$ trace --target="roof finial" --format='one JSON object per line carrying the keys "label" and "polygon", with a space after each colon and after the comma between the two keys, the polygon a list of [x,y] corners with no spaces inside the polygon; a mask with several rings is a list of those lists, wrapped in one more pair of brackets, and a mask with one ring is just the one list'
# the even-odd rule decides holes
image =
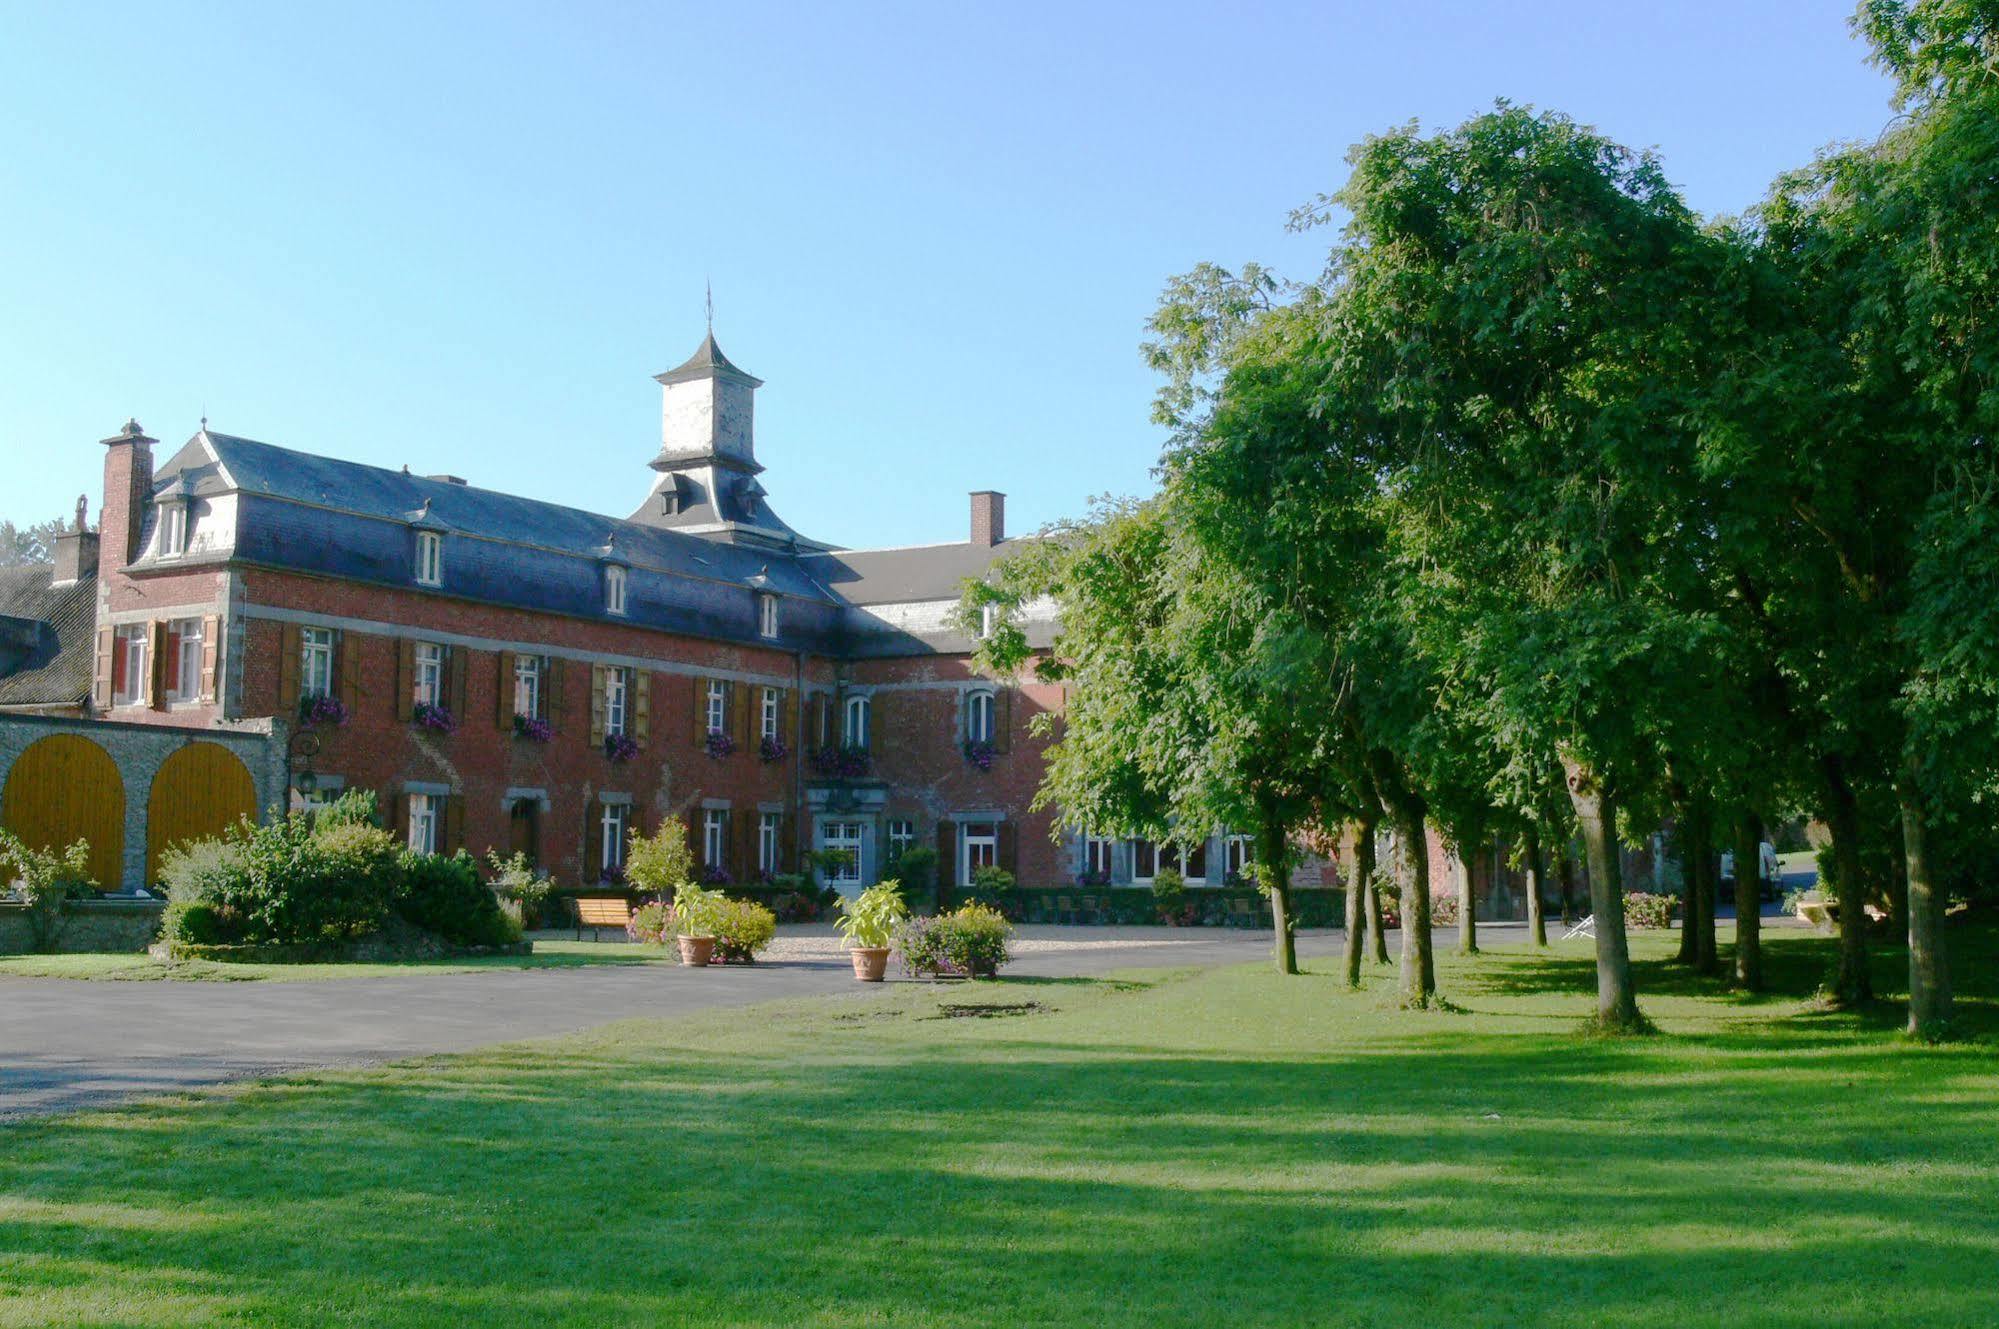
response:
{"label": "roof finial", "polygon": [[708,337],[712,338],[713,328],[713,314],[712,277],[706,280],[706,320]]}
{"label": "roof finial", "polygon": [[74,531],[81,533],[87,530],[86,518],[88,501],[87,495],[79,495],[76,502]]}

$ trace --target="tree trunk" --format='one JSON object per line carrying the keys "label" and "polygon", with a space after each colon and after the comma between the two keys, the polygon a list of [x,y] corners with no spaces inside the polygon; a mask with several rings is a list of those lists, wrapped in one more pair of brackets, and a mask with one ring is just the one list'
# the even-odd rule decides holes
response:
{"label": "tree trunk", "polygon": [[1689,894],[1692,906],[1691,916],[1682,926],[1691,929],[1694,944],[1691,964],[1698,974],[1715,974],[1718,970],[1715,935],[1715,917],[1718,892],[1719,866],[1715,848],[1713,810],[1705,801],[1697,804],[1696,830],[1689,842],[1687,858],[1691,869]]}
{"label": "tree trunk", "polygon": [[1572,842],[1565,840],[1557,858],[1558,882],[1562,907],[1562,921],[1566,927],[1575,924],[1576,876]]}
{"label": "tree trunk", "polygon": [[1637,1006],[1625,930],[1624,906],[1613,802],[1598,773],[1565,752],[1562,758],[1571,800],[1581,827],[1589,874],[1590,900],[1594,922],[1598,999],[1595,1026],[1604,1033],[1641,1033],[1647,1026]]}
{"label": "tree trunk", "polygon": [[1264,800],[1258,833],[1258,868],[1260,881],[1268,888],[1275,932],[1274,951],[1275,966],[1280,974],[1293,975],[1298,974],[1293,923],[1291,916],[1289,894],[1288,835],[1272,800]]}
{"label": "tree trunk", "polygon": [[1418,803],[1397,808],[1396,828],[1408,870],[1402,893],[1401,910],[1400,1001],[1405,1007],[1420,1008],[1431,1006],[1436,990],[1430,921],[1429,871],[1424,811]]}
{"label": "tree trunk", "polygon": [[1901,814],[1909,908],[1909,1002],[1908,1033],[1924,1039],[1939,1039],[1948,1035],[1953,1015],[1953,1003],[1943,931],[1946,897],[1932,877],[1927,856],[1927,809],[1912,761],[1897,780],[1896,788]]}
{"label": "tree trunk", "polygon": [[1370,950],[1374,964],[1385,966],[1391,962],[1386,943],[1384,921],[1378,882],[1375,875],[1371,874],[1365,885],[1365,902]]}
{"label": "tree trunk", "polygon": [[1699,871],[1696,847],[1699,836],[1699,814],[1694,808],[1683,786],[1675,779],[1673,787],[1682,873],[1682,920],[1679,945],[1675,958],[1677,962],[1694,965],[1698,956],[1698,920]]}
{"label": "tree trunk", "polygon": [[1890,856],[1889,898],[1890,902],[1890,936],[1907,936],[1910,919],[1906,853],[1895,853]]}
{"label": "tree trunk", "polygon": [[1861,868],[1859,807],[1857,797],[1848,781],[1843,760],[1836,754],[1827,754],[1822,763],[1827,802],[1827,820],[1832,833],[1839,941],[1839,964],[1830,985],[1830,995],[1836,1004],[1851,1007],[1872,999],[1866,939],[1865,886]]}
{"label": "tree trunk", "polygon": [[1349,823],[1348,876],[1345,903],[1345,929],[1343,957],[1346,980],[1349,987],[1359,987],[1365,939],[1367,906],[1374,870],[1374,825],[1371,818]]}
{"label": "tree trunk", "polygon": [[1760,943],[1760,856],[1761,830],[1759,820],[1752,811],[1738,810],[1734,823],[1735,901],[1737,914],[1734,962],[1734,982],[1738,988],[1752,992],[1761,991],[1763,983]]}
{"label": "tree trunk", "polygon": [[1531,943],[1538,947],[1546,947],[1547,941],[1542,895],[1543,865],[1538,828],[1530,822],[1526,829],[1524,839],[1525,863],[1525,889]]}
{"label": "tree trunk", "polygon": [[1456,875],[1459,900],[1459,926],[1458,953],[1466,955],[1479,954],[1475,913],[1476,898],[1475,875],[1475,856],[1478,851],[1474,851],[1473,855],[1459,854],[1456,859],[1457,865]]}

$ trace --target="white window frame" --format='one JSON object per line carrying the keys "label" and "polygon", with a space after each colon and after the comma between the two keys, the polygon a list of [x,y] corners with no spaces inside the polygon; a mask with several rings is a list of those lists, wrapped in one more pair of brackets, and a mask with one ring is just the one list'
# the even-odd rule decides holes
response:
{"label": "white window frame", "polygon": [[958,886],[965,887],[971,886],[974,871],[978,868],[998,865],[999,822],[970,822],[963,826],[958,837]]}
{"label": "white window frame", "polygon": [[993,743],[997,742],[997,714],[996,695],[993,691],[981,689],[967,694],[964,713],[965,741]]}
{"label": "white window frame", "polygon": [[820,841],[822,850],[847,850],[852,855],[848,863],[829,872],[826,879],[830,885],[858,885],[863,879],[863,860],[865,853],[865,831],[863,822],[851,819],[837,819],[820,823]]}
{"label": "white window frame", "polygon": [[613,564],[605,566],[605,611],[614,615],[624,615],[627,611],[627,569],[621,565]]}
{"label": "white window frame", "polygon": [[719,680],[710,680],[707,685],[704,714],[706,723],[705,734],[727,733],[727,684]]}
{"label": "white window frame", "polygon": [[727,848],[727,810],[710,808],[703,812],[703,832],[702,865],[705,869],[725,868]]}
{"label": "white window frame", "polygon": [[414,649],[413,684],[413,704],[426,704],[434,707],[442,705],[445,674],[445,648],[437,643],[417,642]]}
{"label": "white window frame", "polygon": [[629,843],[627,831],[630,818],[630,805],[622,803],[607,803],[602,805],[600,820],[600,860],[606,873],[621,869],[625,862]]}
{"label": "white window frame", "polygon": [[300,695],[306,699],[332,695],[334,687],[335,652],[335,635],[332,629],[320,627],[303,627],[300,631]]}
{"label": "white window frame", "polygon": [[203,691],[202,667],[204,646],[203,621],[199,618],[183,618],[168,622],[168,633],[175,643],[175,685],[169,699],[180,702],[199,701]]}
{"label": "white window frame", "polygon": [[1116,839],[1097,835],[1090,835],[1085,837],[1084,873],[1100,873],[1107,884],[1113,879],[1115,860]]}
{"label": "white window frame", "polygon": [[539,719],[541,707],[542,674],[544,667],[544,657],[532,655],[516,655],[514,667],[514,715]]}
{"label": "white window frame", "polygon": [[[1132,877],[1133,884],[1149,884],[1154,880],[1161,861],[1162,846],[1158,842],[1145,837],[1132,837],[1129,842],[1131,847]],[[1149,846],[1152,863],[1152,872],[1142,872],[1143,860],[1141,846]]]}
{"label": "white window frame", "polygon": [[1253,862],[1254,842],[1251,836],[1231,833],[1225,837],[1223,861],[1223,877],[1225,882],[1229,876],[1244,876]]}
{"label": "white window frame", "polygon": [[758,869],[761,873],[774,875],[779,871],[781,848],[780,840],[782,813],[765,811],[759,814],[758,833]]}
{"label": "white window frame", "polygon": [[781,738],[780,730],[781,696],[780,690],[774,687],[765,686],[761,690],[760,715],[760,738],[776,741]]}
{"label": "white window frame", "polygon": [[898,857],[914,845],[916,837],[915,822],[908,818],[890,818],[885,824],[885,861]]}
{"label": "white window frame", "polygon": [[415,580],[418,584],[428,586],[440,586],[442,579],[442,534],[431,531],[418,531],[416,540]]}
{"label": "white window frame", "polygon": [[606,666],[604,677],[604,731],[607,736],[624,736],[628,733],[630,671],[624,666]]}
{"label": "white window frame", "polygon": [[407,843],[410,850],[417,853],[437,854],[442,820],[442,800],[440,796],[422,793],[409,793],[408,798],[408,826]]}
{"label": "white window frame", "polygon": [[161,512],[160,552],[162,556],[178,556],[186,553],[189,522],[187,504],[181,501],[173,501],[162,505]]}
{"label": "white window frame", "polygon": [[758,594],[759,634],[764,639],[775,639],[779,634],[779,613],[778,596],[768,592]]}
{"label": "white window frame", "polygon": [[124,689],[113,694],[113,706],[141,705],[146,702],[150,688],[150,624],[127,624],[114,629],[114,649],[122,653],[124,668]]}
{"label": "white window frame", "polygon": [[979,640],[989,639],[1001,622],[1001,606],[989,603],[980,606],[979,628],[976,635]]}
{"label": "white window frame", "polygon": [[845,699],[842,712],[842,724],[843,742],[846,747],[867,748],[869,744],[869,730],[871,723],[871,699],[865,694],[852,694]]}

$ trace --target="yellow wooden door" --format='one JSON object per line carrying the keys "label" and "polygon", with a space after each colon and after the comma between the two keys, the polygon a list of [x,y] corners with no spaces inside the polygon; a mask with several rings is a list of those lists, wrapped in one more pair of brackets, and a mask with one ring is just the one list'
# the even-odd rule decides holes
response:
{"label": "yellow wooden door", "polygon": [[176,750],[163,762],[154,778],[148,802],[146,880],[149,885],[158,881],[159,862],[165,851],[176,844],[219,835],[244,817],[256,817],[255,784],[246,766],[233,752],[215,743],[195,742]]}
{"label": "yellow wooden door", "polygon": [[37,741],[24,750],[9,769],[0,799],[0,822],[33,848],[62,848],[81,838],[90,842],[90,874],[101,888],[114,891],[123,885],[125,794],[116,762],[94,740],[77,734],[54,734]]}

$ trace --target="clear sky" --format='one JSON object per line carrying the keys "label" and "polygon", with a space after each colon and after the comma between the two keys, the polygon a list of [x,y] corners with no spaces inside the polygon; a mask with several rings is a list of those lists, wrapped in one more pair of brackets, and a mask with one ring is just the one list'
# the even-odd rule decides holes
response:
{"label": "clear sky", "polygon": [[1874,136],[1889,119],[1884,79],[1866,66],[1837,0],[1623,3],[1006,4],[195,6],[0,3],[0,518],[43,520],[100,491],[100,439],[132,415],[170,446],[190,436],[204,411],[218,430],[624,515],[645,495],[658,434],[656,373],[680,362],[701,339],[704,280],[714,282],[717,339],[736,364],[759,376],[758,447],[774,509],[808,534],[849,544],[907,544],[963,537],[968,489],[1006,490],[1015,532],[1077,510],[1091,493],[1145,491],[1160,442],[1137,345],[1163,280],[1203,260],[1261,259],[1296,277],[1314,273],[1328,237],[1285,233],[1289,209],[1341,181],[1349,144],[1397,122],[1450,125],[1502,97],[1568,112],[1634,147],[1654,147],[1697,209],[1734,213],[1756,202],[1774,174],[1834,140]]}

